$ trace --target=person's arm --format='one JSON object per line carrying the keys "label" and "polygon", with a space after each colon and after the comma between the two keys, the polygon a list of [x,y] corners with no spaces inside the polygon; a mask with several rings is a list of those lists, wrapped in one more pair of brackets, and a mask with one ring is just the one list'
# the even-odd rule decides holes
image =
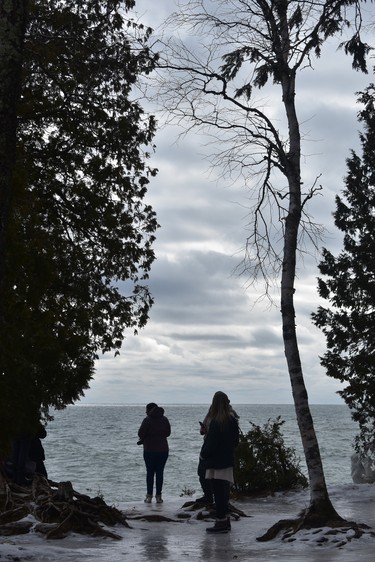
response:
{"label": "person's arm", "polygon": [[200,455],[202,459],[207,459],[212,457],[216,454],[219,444],[219,433],[217,425],[214,421],[211,421],[207,434],[202,447]]}
{"label": "person's arm", "polygon": [[138,435],[141,440],[142,440],[146,437],[148,430],[149,421],[148,418],[145,418],[142,423],[138,431]]}
{"label": "person's arm", "polygon": [[208,412],[203,420],[203,423],[199,422],[201,424],[200,429],[200,433],[201,435],[205,435],[207,434],[210,422],[210,419],[209,412]]}

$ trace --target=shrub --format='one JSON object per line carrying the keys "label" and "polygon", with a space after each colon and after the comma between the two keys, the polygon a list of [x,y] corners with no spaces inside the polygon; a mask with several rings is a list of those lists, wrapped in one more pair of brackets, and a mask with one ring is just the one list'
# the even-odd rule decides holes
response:
{"label": "shrub", "polygon": [[293,448],[286,447],[280,429],[285,422],[277,416],[276,420],[269,420],[261,427],[251,422],[252,429],[248,433],[240,435],[240,441],[236,451],[235,465],[234,470],[235,478],[234,491],[239,494],[250,495],[261,493],[269,493],[307,486],[307,480],[300,468],[300,463]]}
{"label": "shrub", "polygon": [[196,490],[188,487],[185,485],[182,489],[181,494],[180,492],[180,497],[188,496],[192,496],[195,494]]}

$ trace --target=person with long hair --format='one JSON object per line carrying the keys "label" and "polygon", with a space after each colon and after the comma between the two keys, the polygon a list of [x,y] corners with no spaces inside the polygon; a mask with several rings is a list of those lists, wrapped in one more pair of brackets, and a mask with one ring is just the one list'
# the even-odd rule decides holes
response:
{"label": "person with long hair", "polygon": [[238,417],[235,411],[231,408],[229,397],[223,392],[219,391],[214,394],[211,406],[209,411],[211,420],[208,429],[201,451],[200,456],[207,467],[205,477],[211,481],[216,509],[216,520],[214,526],[206,529],[210,533],[225,533],[231,530],[230,518],[228,516],[228,508],[230,493],[230,487],[234,480],[233,470],[234,464],[234,453],[239,441],[239,434]]}

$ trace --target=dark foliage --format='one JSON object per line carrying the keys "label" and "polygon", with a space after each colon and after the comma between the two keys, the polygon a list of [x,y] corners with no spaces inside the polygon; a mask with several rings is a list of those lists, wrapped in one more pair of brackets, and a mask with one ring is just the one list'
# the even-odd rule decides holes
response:
{"label": "dark foliage", "polygon": [[21,98],[18,109],[17,164],[14,176],[7,242],[4,311],[1,321],[0,358],[0,444],[14,433],[37,421],[40,407],[46,412],[49,406],[60,408],[78,399],[89,384],[94,372],[94,363],[99,353],[120,349],[127,328],[133,331],[145,325],[153,301],[147,285],[148,273],[155,257],[152,245],[158,224],[153,209],[144,201],[149,181],[156,171],[146,165],[155,129],[155,119],[145,114],[132,91],[140,74],[151,72],[155,62],[146,45],[151,31],[133,22],[126,10],[134,4],[117,0],[81,2],[36,0],[30,3],[30,19],[26,29]]}
{"label": "dark foliage", "polygon": [[295,452],[292,448],[286,447],[281,431],[281,427],[285,422],[278,417],[274,420],[270,420],[262,427],[251,423],[252,428],[248,433],[240,435],[240,443],[236,450],[235,469],[235,491],[240,494],[249,495],[263,493],[269,493],[307,486],[307,480],[301,471]]}
{"label": "dark foliage", "polygon": [[364,131],[360,136],[362,148],[362,157],[353,152],[347,161],[348,171],[342,197],[336,197],[335,225],[344,234],[342,251],[336,258],[329,250],[323,249],[323,258],[319,266],[320,271],[324,277],[318,280],[319,295],[330,302],[331,308],[321,306],[312,316],[314,323],[321,328],[326,337],[328,351],[322,356],[322,365],[327,369],[327,375],[345,383],[345,389],[339,392],[352,411],[353,419],[359,423],[361,434],[359,441],[370,443],[374,441],[375,429],[375,246],[374,239],[375,221],[375,86],[371,85],[359,96],[359,101],[365,105],[358,117],[364,126]]}

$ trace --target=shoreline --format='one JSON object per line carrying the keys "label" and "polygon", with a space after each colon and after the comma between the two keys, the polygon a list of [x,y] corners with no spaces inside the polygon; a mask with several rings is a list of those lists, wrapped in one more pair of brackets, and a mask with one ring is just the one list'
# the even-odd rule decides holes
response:
{"label": "shoreline", "polygon": [[[184,559],[195,562],[259,561],[298,562],[368,562],[372,559],[375,545],[375,535],[369,532],[358,539],[351,537],[348,543],[341,546],[342,536],[338,530],[336,534],[326,535],[328,529],[302,531],[291,537],[289,542],[277,538],[262,544],[255,539],[280,519],[293,518],[307,505],[309,495],[307,491],[279,493],[274,496],[232,501],[248,515],[232,522],[232,531],[227,534],[211,536],[204,530],[212,524],[207,521],[194,519],[177,519],[182,506],[189,498],[165,497],[163,504],[146,504],[142,501],[120,503],[117,507],[127,515],[131,529],[114,527],[123,540],[101,539],[74,534],[57,541],[48,541],[34,533],[12,537],[0,537],[0,560],[17,560],[21,562],[109,562],[153,562],[161,560],[176,562]],[[349,520],[369,525],[375,533],[375,484],[349,484],[335,487],[330,491],[331,499],[339,514]],[[151,513],[173,521],[162,520],[157,522],[144,521],[141,515]]]}

